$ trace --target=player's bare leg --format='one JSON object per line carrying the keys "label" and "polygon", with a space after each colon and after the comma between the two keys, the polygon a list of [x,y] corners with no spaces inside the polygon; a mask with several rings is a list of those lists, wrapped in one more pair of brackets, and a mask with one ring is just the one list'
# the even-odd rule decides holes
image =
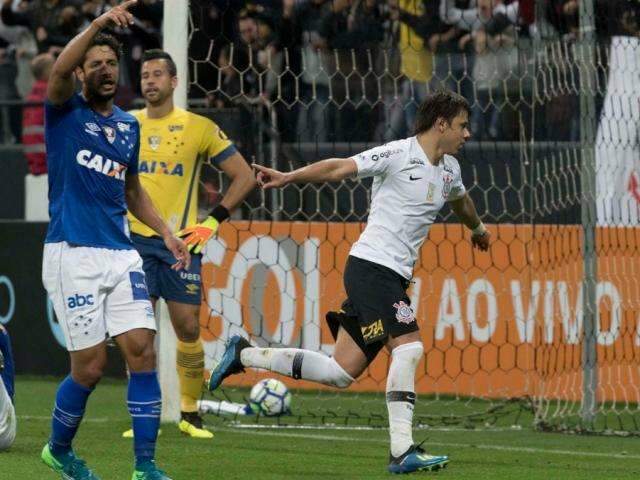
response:
{"label": "player's bare leg", "polygon": [[208,439],[213,437],[213,433],[204,428],[202,419],[198,412],[197,401],[201,396],[204,374],[204,352],[200,337],[199,318],[200,306],[178,302],[168,301],[167,304],[172,324],[178,340],[177,351],[177,368],[180,385],[181,401],[181,420],[179,424],[180,431],[194,438]]}
{"label": "player's bare leg", "polygon": [[264,348],[252,347],[248,341],[242,337],[236,336],[231,338],[220,362],[211,373],[208,389],[213,390],[219,386],[224,378],[232,374],[243,371],[245,367],[261,368],[285,375],[295,379],[304,379],[339,388],[346,388],[362,373],[368,364],[367,358],[352,338],[341,328],[338,333],[334,356],[330,357],[315,351],[292,348]]}
{"label": "player's bare leg", "polygon": [[387,377],[386,392],[386,399],[389,421],[390,443],[390,461],[388,469],[391,473],[408,473],[421,470],[437,470],[446,466],[449,461],[448,456],[434,456],[426,454],[420,446],[413,443],[412,428],[413,413],[416,399],[415,386],[415,372],[424,352],[421,338],[418,330],[394,338],[389,335],[386,347],[392,358]]}
{"label": "player's bare leg", "polygon": [[336,340],[333,357],[338,364],[354,379],[359,377],[367,367],[369,363],[365,355],[353,339],[344,328],[340,327]]}
{"label": "player's bare leg", "polygon": [[71,372],[60,384],[57,390],[52,421],[52,433],[49,441],[42,451],[41,457],[44,463],[56,472],[70,479],[96,480],[100,479],[86,466],[84,461],[76,457],[72,447],[72,443],[83,417],[87,401],[94,388],[101,379],[107,361],[106,348],[106,341],[85,349],[70,352]]}
{"label": "player's bare leg", "polygon": [[79,384],[90,389],[94,388],[102,378],[103,372],[107,362],[106,342],[83,350],[69,352],[70,356],[71,372],[71,377]]}

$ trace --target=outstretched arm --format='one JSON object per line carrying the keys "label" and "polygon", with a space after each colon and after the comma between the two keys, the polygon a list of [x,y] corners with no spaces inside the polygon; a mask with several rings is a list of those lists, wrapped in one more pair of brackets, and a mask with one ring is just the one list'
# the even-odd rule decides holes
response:
{"label": "outstretched arm", "polygon": [[357,175],[358,171],[356,163],[353,158],[333,158],[322,160],[290,172],[281,172],[270,168],[255,164],[251,165],[258,171],[257,178],[258,183],[263,189],[276,188],[280,188],[292,183],[314,183],[337,182]]}
{"label": "outstretched arm", "polygon": [[475,208],[473,201],[466,192],[463,196],[458,199],[449,202],[452,209],[461,222],[467,226],[472,232],[471,240],[474,247],[478,248],[482,251],[487,251],[489,247],[491,234],[486,228],[479,217]]}
{"label": "outstretched arm", "polygon": [[74,71],[80,64],[93,38],[103,29],[112,25],[125,26],[133,22],[133,16],[126,10],[137,3],[137,0],[129,0],[113,8],[96,19],[84,30],[71,40],[58,57],[52,68],[47,88],[47,98],[53,105],[61,105],[72,97],[75,90],[76,82]]}

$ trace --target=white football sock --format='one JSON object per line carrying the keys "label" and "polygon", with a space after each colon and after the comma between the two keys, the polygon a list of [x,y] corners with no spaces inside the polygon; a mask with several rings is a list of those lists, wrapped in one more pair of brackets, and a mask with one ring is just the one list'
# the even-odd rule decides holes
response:
{"label": "white football sock", "polygon": [[314,381],[327,385],[342,388],[348,387],[354,380],[333,358],[314,351],[289,348],[262,348],[251,347],[241,350],[241,363],[246,367],[262,368],[294,378]]}
{"label": "white football sock", "polygon": [[413,445],[412,428],[412,423],[415,400],[415,371],[418,364],[423,355],[424,350],[421,342],[413,342],[398,346],[392,352],[392,359],[388,374],[386,389],[386,401],[388,410],[391,454],[395,457],[402,455]]}

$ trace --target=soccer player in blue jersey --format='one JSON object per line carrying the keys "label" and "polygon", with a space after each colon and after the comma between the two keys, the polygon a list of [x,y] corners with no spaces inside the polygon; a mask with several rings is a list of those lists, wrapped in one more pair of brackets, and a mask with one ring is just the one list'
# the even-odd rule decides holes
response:
{"label": "soccer player in blue jersey", "polygon": [[12,445],[16,435],[16,420],[15,411],[13,403],[14,387],[14,367],[9,335],[5,328],[0,323],[0,451],[8,449]]}
{"label": "soccer player in blue jersey", "polygon": [[[50,218],[43,259],[43,283],[53,303],[70,353],[71,372],[58,387],[53,413],[51,437],[41,453],[43,462],[67,480],[94,480],[99,478],[73,451],[72,442],[83,416],[88,398],[101,377],[107,359],[106,338],[113,337],[123,353],[130,372],[127,399],[134,432],[135,467],[132,480],[169,480],[168,476],[156,467],[154,459],[161,404],[154,348],[155,321],[147,289],[141,260],[129,237],[127,209],[162,237],[166,246],[176,259],[175,268],[188,268],[191,257],[183,242],[176,237],[158,214],[138,178],[139,125],[134,117],[113,105],[119,74],[120,45],[114,37],[100,33],[103,28],[128,25],[134,19],[127,9],[137,2],[133,0],[123,3],[97,18],[65,47],[53,66],[47,92],[45,139],[48,154]],[[82,83],[82,93],[75,92],[76,78]]]}

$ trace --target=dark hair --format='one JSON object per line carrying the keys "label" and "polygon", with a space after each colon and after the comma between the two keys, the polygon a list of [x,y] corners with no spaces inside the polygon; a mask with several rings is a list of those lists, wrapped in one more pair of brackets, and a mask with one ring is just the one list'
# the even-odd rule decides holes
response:
{"label": "dark hair", "polygon": [[418,108],[415,123],[415,135],[419,134],[428,130],[434,126],[438,118],[444,118],[447,122],[451,123],[454,117],[465,110],[470,115],[470,108],[469,104],[465,98],[451,91],[441,90],[429,95]]}
{"label": "dark hair", "polygon": [[114,36],[110,34],[106,33],[99,33],[94,36],[89,45],[87,51],[93,47],[98,46],[107,46],[112,49],[116,56],[119,62],[122,55],[122,45],[120,41]]}
{"label": "dark hair", "polygon": [[142,56],[141,61],[141,65],[148,61],[159,59],[165,60],[168,68],[168,72],[171,77],[177,77],[177,68],[175,63],[170,54],[161,49],[151,49],[145,51]]}

